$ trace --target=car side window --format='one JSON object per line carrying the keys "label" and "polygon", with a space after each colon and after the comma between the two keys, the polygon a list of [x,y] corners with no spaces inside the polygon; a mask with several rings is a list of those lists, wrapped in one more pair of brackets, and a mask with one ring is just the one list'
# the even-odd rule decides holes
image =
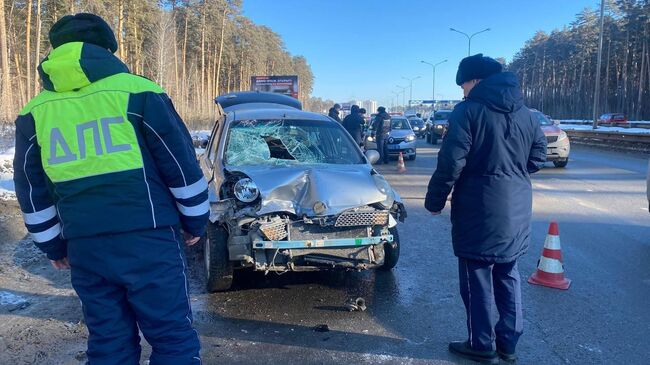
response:
{"label": "car side window", "polygon": [[223,116],[217,120],[211,134],[210,138],[210,142],[208,148],[208,159],[214,164],[216,159],[219,142],[219,134],[224,121],[224,116]]}

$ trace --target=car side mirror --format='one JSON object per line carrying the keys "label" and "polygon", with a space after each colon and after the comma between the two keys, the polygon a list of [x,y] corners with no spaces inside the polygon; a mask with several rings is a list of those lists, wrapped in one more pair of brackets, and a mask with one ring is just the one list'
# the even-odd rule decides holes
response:
{"label": "car side mirror", "polygon": [[553,120],[553,124],[557,126],[560,125],[560,120]]}
{"label": "car side mirror", "polygon": [[380,155],[378,151],[374,150],[367,150],[366,152],[365,150],[365,155],[368,161],[371,165],[373,165],[380,159]]}

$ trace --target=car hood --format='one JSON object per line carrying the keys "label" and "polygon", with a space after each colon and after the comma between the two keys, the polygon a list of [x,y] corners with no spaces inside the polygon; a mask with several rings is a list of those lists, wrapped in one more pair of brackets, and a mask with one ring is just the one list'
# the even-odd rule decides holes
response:
{"label": "car hood", "polygon": [[557,126],[556,125],[552,125],[550,126],[543,126],[541,127],[543,132],[546,136],[551,136],[558,135],[561,133],[561,129]]}
{"label": "car hood", "polygon": [[409,135],[413,135],[414,134],[412,130],[391,130],[389,134],[389,137],[398,138],[404,138]]}
{"label": "car hood", "polygon": [[244,173],[254,181],[260,191],[261,201],[261,207],[256,214],[261,215],[276,212],[286,212],[298,215],[316,216],[313,210],[314,204],[319,201],[325,204],[326,210],[322,215],[336,215],[348,209],[384,201],[386,197],[378,190],[372,175],[372,166],[363,164],[356,165],[332,165],[320,166],[316,165],[293,167],[295,166],[243,166],[237,167],[237,171]]}

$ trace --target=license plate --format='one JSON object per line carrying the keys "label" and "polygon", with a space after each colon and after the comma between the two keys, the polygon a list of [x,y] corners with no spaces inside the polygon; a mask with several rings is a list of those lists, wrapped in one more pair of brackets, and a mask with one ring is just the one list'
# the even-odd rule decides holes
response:
{"label": "license plate", "polygon": [[391,150],[396,150],[400,148],[400,146],[398,145],[388,145],[388,149]]}

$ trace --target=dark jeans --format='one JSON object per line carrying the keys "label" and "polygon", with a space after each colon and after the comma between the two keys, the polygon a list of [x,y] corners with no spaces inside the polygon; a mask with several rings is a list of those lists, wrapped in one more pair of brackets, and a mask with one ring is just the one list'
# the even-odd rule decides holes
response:
{"label": "dark jeans", "polygon": [[188,293],[183,243],[177,228],[165,227],[151,230],[99,236],[80,239],[73,239],[68,242],[68,255],[71,266],[71,282],[82,303],[83,314],[89,331],[87,356],[91,365],[139,365],[141,352],[139,328],[152,347],[150,365],[180,365],[201,364],[199,338],[192,326],[192,317]]}
{"label": "dark jeans", "polygon": [[[520,279],[516,260],[508,263],[491,263],[459,258],[459,268],[460,292],[466,309],[467,317],[468,337],[470,345],[473,349],[481,351],[489,351],[494,350],[494,342],[499,350],[506,353],[514,353],[519,338],[523,332],[523,321]],[[499,319],[495,322],[495,317],[493,311],[493,304],[496,304]]]}

